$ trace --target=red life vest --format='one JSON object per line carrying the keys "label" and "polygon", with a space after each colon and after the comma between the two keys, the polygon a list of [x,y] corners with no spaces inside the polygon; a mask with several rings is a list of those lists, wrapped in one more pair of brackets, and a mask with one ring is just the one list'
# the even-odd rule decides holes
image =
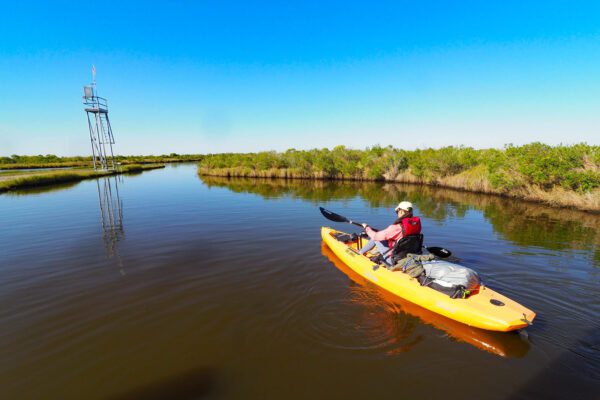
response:
{"label": "red life vest", "polygon": [[403,229],[403,237],[404,237],[412,235],[417,235],[421,233],[421,222],[419,217],[411,217],[409,218],[405,218],[401,221]]}
{"label": "red life vest", "polygon": [[421,233],[421,223],[419,217],[408,217],[401,220],[401,230],[398,230],[398,232],[388,239],[388,246],[391,250],[398,239],[402,236],[402,238],[413,235],[417,235]]}

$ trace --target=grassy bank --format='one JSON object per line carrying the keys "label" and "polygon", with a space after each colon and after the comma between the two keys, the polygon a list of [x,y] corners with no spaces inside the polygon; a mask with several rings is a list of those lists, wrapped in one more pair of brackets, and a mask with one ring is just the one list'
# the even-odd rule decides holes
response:
{"label": "grassy bank", "polygon": [[410,151],[377,146],[363,150],[355,150],[339,146],[332,149],[318,149],[303,151],[291,149],[285,152],[267,152],[240,154],[232,153],[207,155],[199,162],[199,175],[248,177],[367,180],[414,183],[448,187],[467,191],[487,193],[541,202],[555,206],[570,207],[590,211],[600,211],[600,147],[581,144],[570,146],[548,146],[538,142],[522,146],[507,146],[503,149],[489,149],[479,150],[461,147],[451,147]]}
{"label": "grassy bank", "polygon": [[9,174],[5,173],[0,175],[0,193],[12,190],[58,184],[78,181],[112,175],[127,173],[133,173],[160,168],[164,168],[164,165],[156,164],[151,165],[129,165],[123,166],[117,171],[96,171],[89,169],[72,170],[50,171],[32,171]]}
{"label": "grassy bank", "polygon": [[[0,157],[0,169],[24,169],[47,168],[82,167],[92,168],[92,157],[83,157],[79,156],[73,157],[60,157],[50,154],[46,155],[27,156],[13,155],[9,157]],[[140,164],[145,164],[189,162],[196,162],[202,160],[203,155],[180,155],[172,152],[170,155],[148,156],[137,156],[133,155],[125,156],[115,156],[115,161],[121,165]]]}

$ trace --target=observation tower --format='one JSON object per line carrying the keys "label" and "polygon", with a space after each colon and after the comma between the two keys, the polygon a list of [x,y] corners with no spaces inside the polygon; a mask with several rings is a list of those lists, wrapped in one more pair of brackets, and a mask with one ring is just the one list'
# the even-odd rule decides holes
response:
{"label": "observation tower", "polygon": [[112,146],[115,142],[108,115],[107,99],[97,96],[96,82],[95,79],[96,71],[94,65],[92,68],[92,83],[88,86],[84,86],[84,92],[83,101],[87,118],[92,149],[94,170],[115,170],[116,166],[114,158]]}

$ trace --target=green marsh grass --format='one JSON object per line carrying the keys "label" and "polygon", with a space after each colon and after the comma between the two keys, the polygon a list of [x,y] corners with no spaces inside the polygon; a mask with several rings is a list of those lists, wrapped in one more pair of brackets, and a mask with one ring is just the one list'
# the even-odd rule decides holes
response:
{"label": "green marsh grass", "polygon": [[120,167],[118,171],[96,171],[89,169],[66,170],[54,171],[15,171],[14,175],[6,174],[0,175],[0,193],[12,190],[26,188],[60,184],[113,175],[124,173],[134,173],[152,169],[164,168],[164,165],[158,164],[138,165],[134,164]]}
{"label": "green marsh grass", "polygon": [[468,147],[448,147],[433,149],[406,150],[376,146],[362,150],[350,149],[340,145],[333,149],[289,150],[284,152],[232,153],[206,155],[199,164],[198,171],[199,175],[263,178],[339,179],[344,180],[402,182],[448,187],[461,190],[493,194],[546,203],[553,206],[572,207],[589,211],[600,211],[600,146],[592,146],[585,144],[550,146],[539,142],[521,146],[506,145],[504,149],[475,149]]}

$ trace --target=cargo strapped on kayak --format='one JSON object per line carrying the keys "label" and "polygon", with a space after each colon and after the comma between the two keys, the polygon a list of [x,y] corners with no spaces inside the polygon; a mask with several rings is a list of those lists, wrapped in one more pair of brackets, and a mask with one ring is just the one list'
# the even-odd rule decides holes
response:
{"label": "cargo strapped on kayak", "polygon": [[421,284],[443,293],[452,298],[466,298],[478,289],[481,284],[478,274],[473,270],[464,266],[444,261],[437,261],[424,263],[425,272],[424,279],[420,280]]}
{"label": "cargo strapped on kayak", "polygon": [[457,298],[463,299],[467,298],[471,294],[471,290],[466,289],[465,287],[460,285],[458,286],[453,286],[447,287],[433,281],[428,278],[425,278],[422,283],[422,286],[426,286],[431,288],[439,292],[443,293],[447,295],[453,299],[459,299]]}
{"label": "cargo strapped on kayak", "polygon": [[401,271],[405,273],[414,278],[418,278],[420,276],[425,274],[425,270],[423,266],[423,261],[430,261],[434,259],[434,256],[430,254],[425,255],[413,254],[409,253],[406,257],[398,261],[394,266],[389,269],[392,271]]}

